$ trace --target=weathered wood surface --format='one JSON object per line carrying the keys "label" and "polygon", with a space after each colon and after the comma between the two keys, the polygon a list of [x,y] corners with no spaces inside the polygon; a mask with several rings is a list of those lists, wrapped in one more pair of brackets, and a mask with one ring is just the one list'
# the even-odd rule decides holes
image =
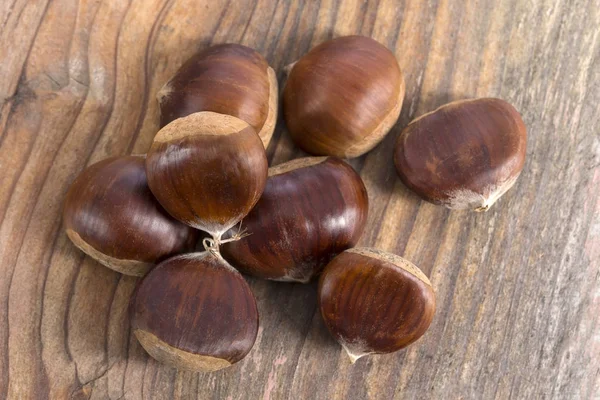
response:
{"label": "weathered wood surface", "polygon": [[[2,0],[0,10],[0,398],[83,398],[314,399],[463,398],[600,398],[600,8],[595,0],[570,1],[538,0],[272,1],[122,0]],[[60,209],[68,185],[84,166],[111,155],[146,152],[158,124],[155,92],[190,54],[209,43],[238,42],[261,51],[283,79],[282,67],[328,37],[352,33],[370,35],[393,49],[405,73],[407,92],[401,118],[385,142],[368,155],[352,162],[367,183],[371,204],[369,223],[361,244],[399,253],[420,266],[432,278],[439,305],[430,331],[411,348],[393,355],[365,358],[353,365],[328,335],[316,310],[315,285],[282,284],[250,280],[260,306],[261,326],[255,349],[238,365],[214,374],[195,374],[168,369],[148,358],[128,330],[127,302],[137,280],[116,274],[86,257],[70,243],[61,228]],[[475,96],[501,96],[521,110],[529,131],[527,163],[518,184],[487,213],[453,212],[420,201],[401,184],[393,169],[391,145],[407,121],[448,101]],[[273,165],[299,155],[280,120],[268,156]]]}

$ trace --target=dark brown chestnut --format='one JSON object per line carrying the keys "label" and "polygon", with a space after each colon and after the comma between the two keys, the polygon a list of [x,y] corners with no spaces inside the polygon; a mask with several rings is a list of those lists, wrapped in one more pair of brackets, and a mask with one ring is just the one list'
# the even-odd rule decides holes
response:
{"label": "dark brown chestnut", "polygon": [[110,268],[127,275],[142,276],[159,261],[170,256],[193,249],[199,232],[183,224],[169,216],[156,200],[148,187],[143,157],[135,156],[110,158],[91,165],[78,176],[69,189],[64,203],[63,216],[66,233],[73,243],[85,253]]}
{"label": "dark brown chestnut", "polygon": [[319,305],[326,327],[347,352],[353,362],[364,355],[390,353],[403,348],[419,339],[429,327],[435,311],[435,296],[429,280],[416,266],[399,256],[374,249],[364,248],[354,248],[344,252],[332,260],[324,270],[319,283]]}
{"label": "dark brown chestnut", "polygon": [[293,65],[283,92],[283,107],[285,120],[293,141],[304,150],[315,155],[329,155],[344,158],[356,157],[369,151],[381,141],[397,120],[402,106],[405,90],[403,75],[394,54],[384,46],[371,38],[359,36],[346,36],[325,42],[314,48]]}
{"label": "dark brown chestnut", "polygon": [[260,139],[252,127],[236,117],[212,112],[198,112],[175,120],[164,127],[157,134],[146,159],[146,168],[150,189],[164,208],[177,219],[189,225],[207,232],[213,236],[217,247],[222,234],[232,227],[246,215],[259,199],[266,183],[268,167],[265,150]]}
{"label": "dark brown chestnut", "polygon": [[207,48],[191,57],[164,86],[157,95],[160,111],[160,123],[162,127],[176,119],[199,111],[210,111],[234,116],[245,121],[255,129],[266,148],[272,136],[277,118],[278,98],[278,88],[276,75],[265,59],[255,50],[239,44],[222,44]]}
{"label": "dark brown chestnut", "polygon": [[295,160],[270,168],[267,183],[262,197],[243,222],[247,236],[239,240],[224,244],[221,249],[224,257],[241,271],[258,277],[282,281],[292,281],[307,282],[320,271],[334,256],[356,244],[365,226],[368,210],[368,198],[366,189],[360,177],[351,166],[336,158],[328,157],[309,157]]}
{"label": "dark brown chestnut", "polygon": [[255,298],[243,277],[215,252],[202,252],[173,257],[161,263],[140,282],[131,301],[131,321],[132,331],[144,349],[156,360],[180,369],[198,371],[213,371],[227,367],[241,360],[251,349],[256,339],[258,327],[258,315]]}
{"label": "dark brown chestnut", "polygon": [[523,169],[526,153],[526,128],[520,115],[514,107],[505,101],[493,97],[453,102],[445,105],[412,121],[403,131],[396,143],[394,154],[394,160],[397,171],[404,184],[427,201],[454,209],[473,209],[477,211],[486,211],[513,185]]}

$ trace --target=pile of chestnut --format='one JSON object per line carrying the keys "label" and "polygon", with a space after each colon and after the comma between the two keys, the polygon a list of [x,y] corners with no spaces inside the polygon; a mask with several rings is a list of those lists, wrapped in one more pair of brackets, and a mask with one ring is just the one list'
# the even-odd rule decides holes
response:
{"label": "pile of chestnut", "polygon": [[[155,359],[181,369],[211,371],[227,367],[246,356],[255,342],[259,321],[255,297],[240,272],[265,279],[306,283],[319,276],[319,307],[326,327],[354,360],[368,354],[395,352],[420,338],[429,327],[435,310],[435,297],[430,281],[417,267],[402,257],[370,248],[355,248],[367,221],[368,193],[359,175],[343,159],[361,156],[376,146],[398,120],[405,92],[403,76],[394,54],[373,39],[349,35],[320,44],[291,66],[283,92],[284,119],[294,143],[315,157],[300,158],[269,168],[265,150],[276,126],[279,92],[275,73],[262,56],[250,48],[234,44],[217,45],[200,52],[187,61],[158,94],[161,126],[146,156],[115,157],[91,165],[77,177],[67,195],[63,214],[66,233],[79,249],[105,265],[124,274],[142,276],[131,300],[131,329],[145,350]],[[524,164],[527,131],[517,110],[500,99],[475,99],[450,103],[411,122],[399,136],[394,151],[394,162],[401,180],[424,200],[456,209],[486,210],[515,182]]]}

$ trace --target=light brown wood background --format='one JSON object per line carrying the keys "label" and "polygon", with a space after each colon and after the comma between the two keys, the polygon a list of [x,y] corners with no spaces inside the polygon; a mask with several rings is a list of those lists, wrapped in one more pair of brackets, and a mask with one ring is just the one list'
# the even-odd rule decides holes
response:
{"label": "light brown wood background", "polygon": [[[475,399],[600,398],[600,8],[595,0],[566,1],[542,0],[268,1],[128,0],[1,0],[0,15],[0,399],[62,398],[123,399],[155,398],[240,399]],[[408,89],[400,120],[383,143],[365,157],[352,161],[368,187],[371,206],[367,230],[360,243],[404,255],[431,277],[439,304],[430,331],[415,345],[396,354],[362,359],[353,365],[326,332],[316,308],[316,286],[249,280],[259,303],[261,326],[256,344],[247,358],[232,368],[213,374],[178,372],[148,358],[128,329],[127,302],[137,280],[108,270],[76,250],[62,231],[60,212],[65,192],[76,175],[87,165],[109,156],[146,152],[157,128],[156,91],[193,51],[213,43],[234,42],[257,48],[283,78],[282,68],[316,44],[334,36],[352,33],[372,36],[395,51],[405,74]],[[401,184],[394,171],[391,155],[396,136],[409,120],[448,101],[475,96],[497,96],[512,102],[522,113],[529,130],[526,167],[517,184],[488,213],[453,212],[420,201]],[[272,165],[302,155],[292,145],[281,119],[268,153]]]}

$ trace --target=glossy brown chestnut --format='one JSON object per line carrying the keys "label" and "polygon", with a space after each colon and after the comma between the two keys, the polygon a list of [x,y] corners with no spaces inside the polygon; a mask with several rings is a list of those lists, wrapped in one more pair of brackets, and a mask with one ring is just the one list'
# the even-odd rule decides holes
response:
{"label": "glossy brown chestnut", "polygon": [[366,189],[359,175],[346,163],[336,158],[328,157],[312,157],[294,160],[269,169],[269,177],[262,197],[243,222],[247,236],[239,240],[224,244],[221,249],[224,257],[243,273],[274,280],[307,282],[320,271],[334,256],[356,244],[365,226],[368,210],[368,198]]}
{"label": "glossy brown chestnut", "polygon": [[343,252],[329,263],[322,274],[319,285],[319,303],[323,319],[329,331],[344,348],[353,362],[364,355],[390,353],[406,347],[421,337],[430,325],[435,311],[435,296],[429,280],[416,266],[399,256],[374,249],[364,248],[355,248]]}
{"label": "glossy brown chestnut", "polygon": [[277,118],[278,98],[278,89],[276,76],[273,70],[259,53],[252,49],[238,44],[222,44],[210,47],[192,56],[164,86],[159,92],[157,97],[159,103],[161,128],[177,118],[201,111],[208,111],[235,116],[245,121],[255,129],[266,147],[271,139]]}
{"label": "glossy brown chestnut", "polygon": [[523,169],[526,153],[526,128],[519,114],[515,108],[503,100],[491,98],[483,98],[471,100],[457,101],[443,106],[414,120],[404,129],[395,146],[394,160],[398,174],[406,185],[425,200],[454,209],[474,209],[478,211],[486,211],[513,185]]}
{"label": "glossy brown chestnut", "polygon": [[135,156],[125,156],[106,159],[90,166],[79,175],[70,187],[64,204],[63,217],[66,233],[73,243],[85,253],[110,268],[128,275],[142,276],[159,261],[170,256],[193,249],[199,232],[170,217],[153,196],[147,184],[143,157]]}
{"label": "glossy brown chestnut", "polygon": [[359,36],[345,36],[323,43],[314,48],[293,65],[283,92],[283,106],[285,120],[291,136],[297,145],[309,153],[316,155],[328,155],[346,158],[356,157],[369,151],[381,141],[395,123],[400,113],[405,91],[404,79],[394,54],[384,46],[370,38]]}
{"label": "glossy brown chestnut", "polygon": [[255,298],[243,277],[215,252],[185,254],[166,260],[150,272],[139,284],[131,301],[131,324],[133,332],[144,349],[157,360],[180,369],[198,371],[213,371],[227,367],[245,357],[255,343],[258,327],[258,315]]}
{"label": "glossy brown chestnut", "polygon": [[175,120],[164,127],[157,134],[146,159],[146,169],[150,188],[163,207],[175,218],[189,225],[210,233],[217,242],[221,235],[244,217],[256,203],[261,195],[266,182],[268,166],[265,150],[260,139],[252,127],[240,119],[227,115],[210,112],[199,112]]}

